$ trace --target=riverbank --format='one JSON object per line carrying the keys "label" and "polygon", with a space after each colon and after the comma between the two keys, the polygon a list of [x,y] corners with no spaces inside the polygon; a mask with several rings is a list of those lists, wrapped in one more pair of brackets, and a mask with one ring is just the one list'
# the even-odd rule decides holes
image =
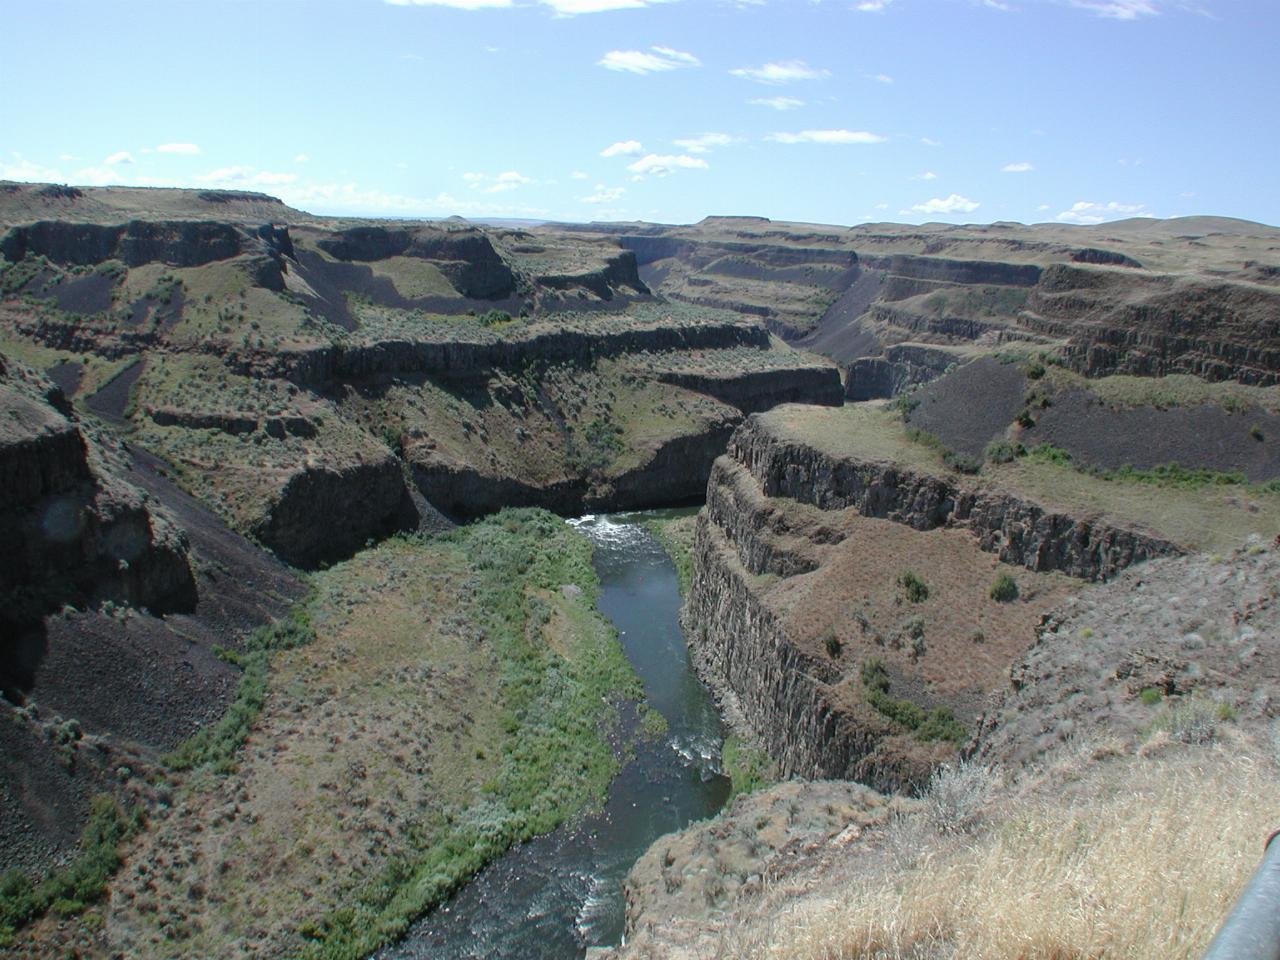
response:
{"label": "riverbank", "polygon": [[311,577],[315,593],[306,606],[316,637],[307,645],[274,653],[260,715],[232,763],[165,775],[165,796],[146,831],[125,851],[126,865],[110,883],[110,901],[71,921],[50,918],[21,933],[14,947],[23,956],[62,955],[71,935],[57,928],[76,926],[75,946],[106,955],[120,944],[134,957],[363,957],[404,932],[410,922],[511,845],[547,831],[584,808],[600,805],[620,763],[614,743],[620,704],[638,699],[642,690],[613,629],[595,609],[600,585],[591,567],[591,543],[559,518],[538,510],[509,510],[440,538],[395,538]]}
{"label": "riverbank", "polygon": [[643,687],[644,703],[638,725],[644,734],[629,742],[623,768],[609,786],[605,804],[509,851],[470,882],[444,906],[422,918],[403,941],[377,954],[377,960],[520,960],[582,957],[587,948],[618,944],[625,926],[624,879],[637,859],[659,837],[716,814],[729,794],[729,783],[720,773],[721,725],[713,701],[689,667],[687,646],[679,624],[680,596],[675,569],[649,531],[654,521],[690,513],[677,510],[586,517],[570,522],[594,544],[593,564],[600,581],[599,610],[617,631],[621,644]]}

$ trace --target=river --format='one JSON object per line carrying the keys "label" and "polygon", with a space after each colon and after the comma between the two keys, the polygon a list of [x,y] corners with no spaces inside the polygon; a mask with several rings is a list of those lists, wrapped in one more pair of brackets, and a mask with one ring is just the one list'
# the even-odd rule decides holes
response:
{"label": "river", "polygon": [[631,757],[611,785],[605,806],[512,850],[484,870],[451,900],[419,921],[403,941],[376,954],[376,960],[458,960],[477,958],[564,960],[583,956],[587,947],[618,944],[624,928],[623,881],[634,861],[660,836],[717,813],[728,796],[730,782],[720,773],[721,721],[710,695],[693,672],[677,617],[681,603],[676,573],[667,555],[640,523],[644,518],[668,516],[673,512],[651,511],[643,513],[589,515],[570,522],[594,542],[594,565],[602,585],[599,609],[615,624],[626,652],[643,683],[648,703],[668,721],[666,736],[636,743]]}

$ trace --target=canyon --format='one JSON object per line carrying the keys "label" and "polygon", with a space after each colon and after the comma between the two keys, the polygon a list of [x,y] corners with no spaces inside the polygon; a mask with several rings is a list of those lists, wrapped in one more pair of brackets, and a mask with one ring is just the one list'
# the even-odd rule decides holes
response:
{"label": "canyon", "polygon": [[[590,543],[554,517],[700,503],[698,516],[659,530],[688,582],[682,621],[691,659],[734,733],[778,785],[745,792],[721,816],[654,843],[628,880],[625,956],[692,956],[725,935],[722,918],[770,895],[765,877],[827,872],[836,858],[924,815],[942,772],[982,762],[1008,774],[1057,760],[1087,732],[1135,763],[1161,710],[1209,702],[1233,737],[1259,737],[1270,724],[1280,464],[1280,229],[1219,217],[1099,225],[831,226],[717,216],[689,226],[376,221],[316,217],[258,193],[1,184],[0,189],[0,518],[12,547],[0,562],[3,622],[0,852],[26,879],[7,879],[0,941],[25,954],[369,956],[507,849],[601,804],[621,758],[654,721],[613,629],[598,613]],[[295,837],[334,870],[311,870],[280,837]],[[90,834],[110,867],[83,879]],[[281,891],[271,905],[253,893],[264,883]]]}

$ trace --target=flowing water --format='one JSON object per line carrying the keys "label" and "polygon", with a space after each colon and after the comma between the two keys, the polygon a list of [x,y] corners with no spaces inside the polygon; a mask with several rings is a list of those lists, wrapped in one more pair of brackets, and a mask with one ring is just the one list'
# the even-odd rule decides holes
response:
{"label": "flowing water", "polygon": [[622,882],[633,863],[659,836],[716,813],[726,800],[730,785],[720,771],[721,722],[711,698],[692,670],[677,617],[681,601],[675,572],[664,551],[638,523],[646,517],[672,515],[666,511],[581,517],[571,522],[595,543],[594,564],[602,585],[599,608],[618,628],[623,646],[643,684],[649,704],[667,719],[666,737],[639,743],[611,787],[605,806],[510,851],[479,874],[450,901],[421,920],[400,943],[377,954],[379,960],[494,958],[564,960],[583,956],[587,947],[619,943],[624,917]]}

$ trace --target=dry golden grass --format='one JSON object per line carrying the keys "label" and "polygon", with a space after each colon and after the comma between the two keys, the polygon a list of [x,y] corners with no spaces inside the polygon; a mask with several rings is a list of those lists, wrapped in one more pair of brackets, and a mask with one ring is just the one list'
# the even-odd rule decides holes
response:
{"label": "dry golden grass", "polygon": [[879,858],[880,869],[851,871],[831,885],[811,884],[811,893],[785,907],[786,915],[739,926],[721,941],[719,955],[789,958],[957,958],[1063,960],[1078,958],[1198,958],[1258,863],[1264,840],[1275,821],[1276,768],[1236,743],[1209,748],[1182,748],[1092,765],[1080,776],[1079,754],[1062,757],[1056,772],[1027,794],[1014,792],[989,812],[985,829],[976,835],[934,842],[920,855],[912,855],[921,835],[909,836],[914,850]]}

